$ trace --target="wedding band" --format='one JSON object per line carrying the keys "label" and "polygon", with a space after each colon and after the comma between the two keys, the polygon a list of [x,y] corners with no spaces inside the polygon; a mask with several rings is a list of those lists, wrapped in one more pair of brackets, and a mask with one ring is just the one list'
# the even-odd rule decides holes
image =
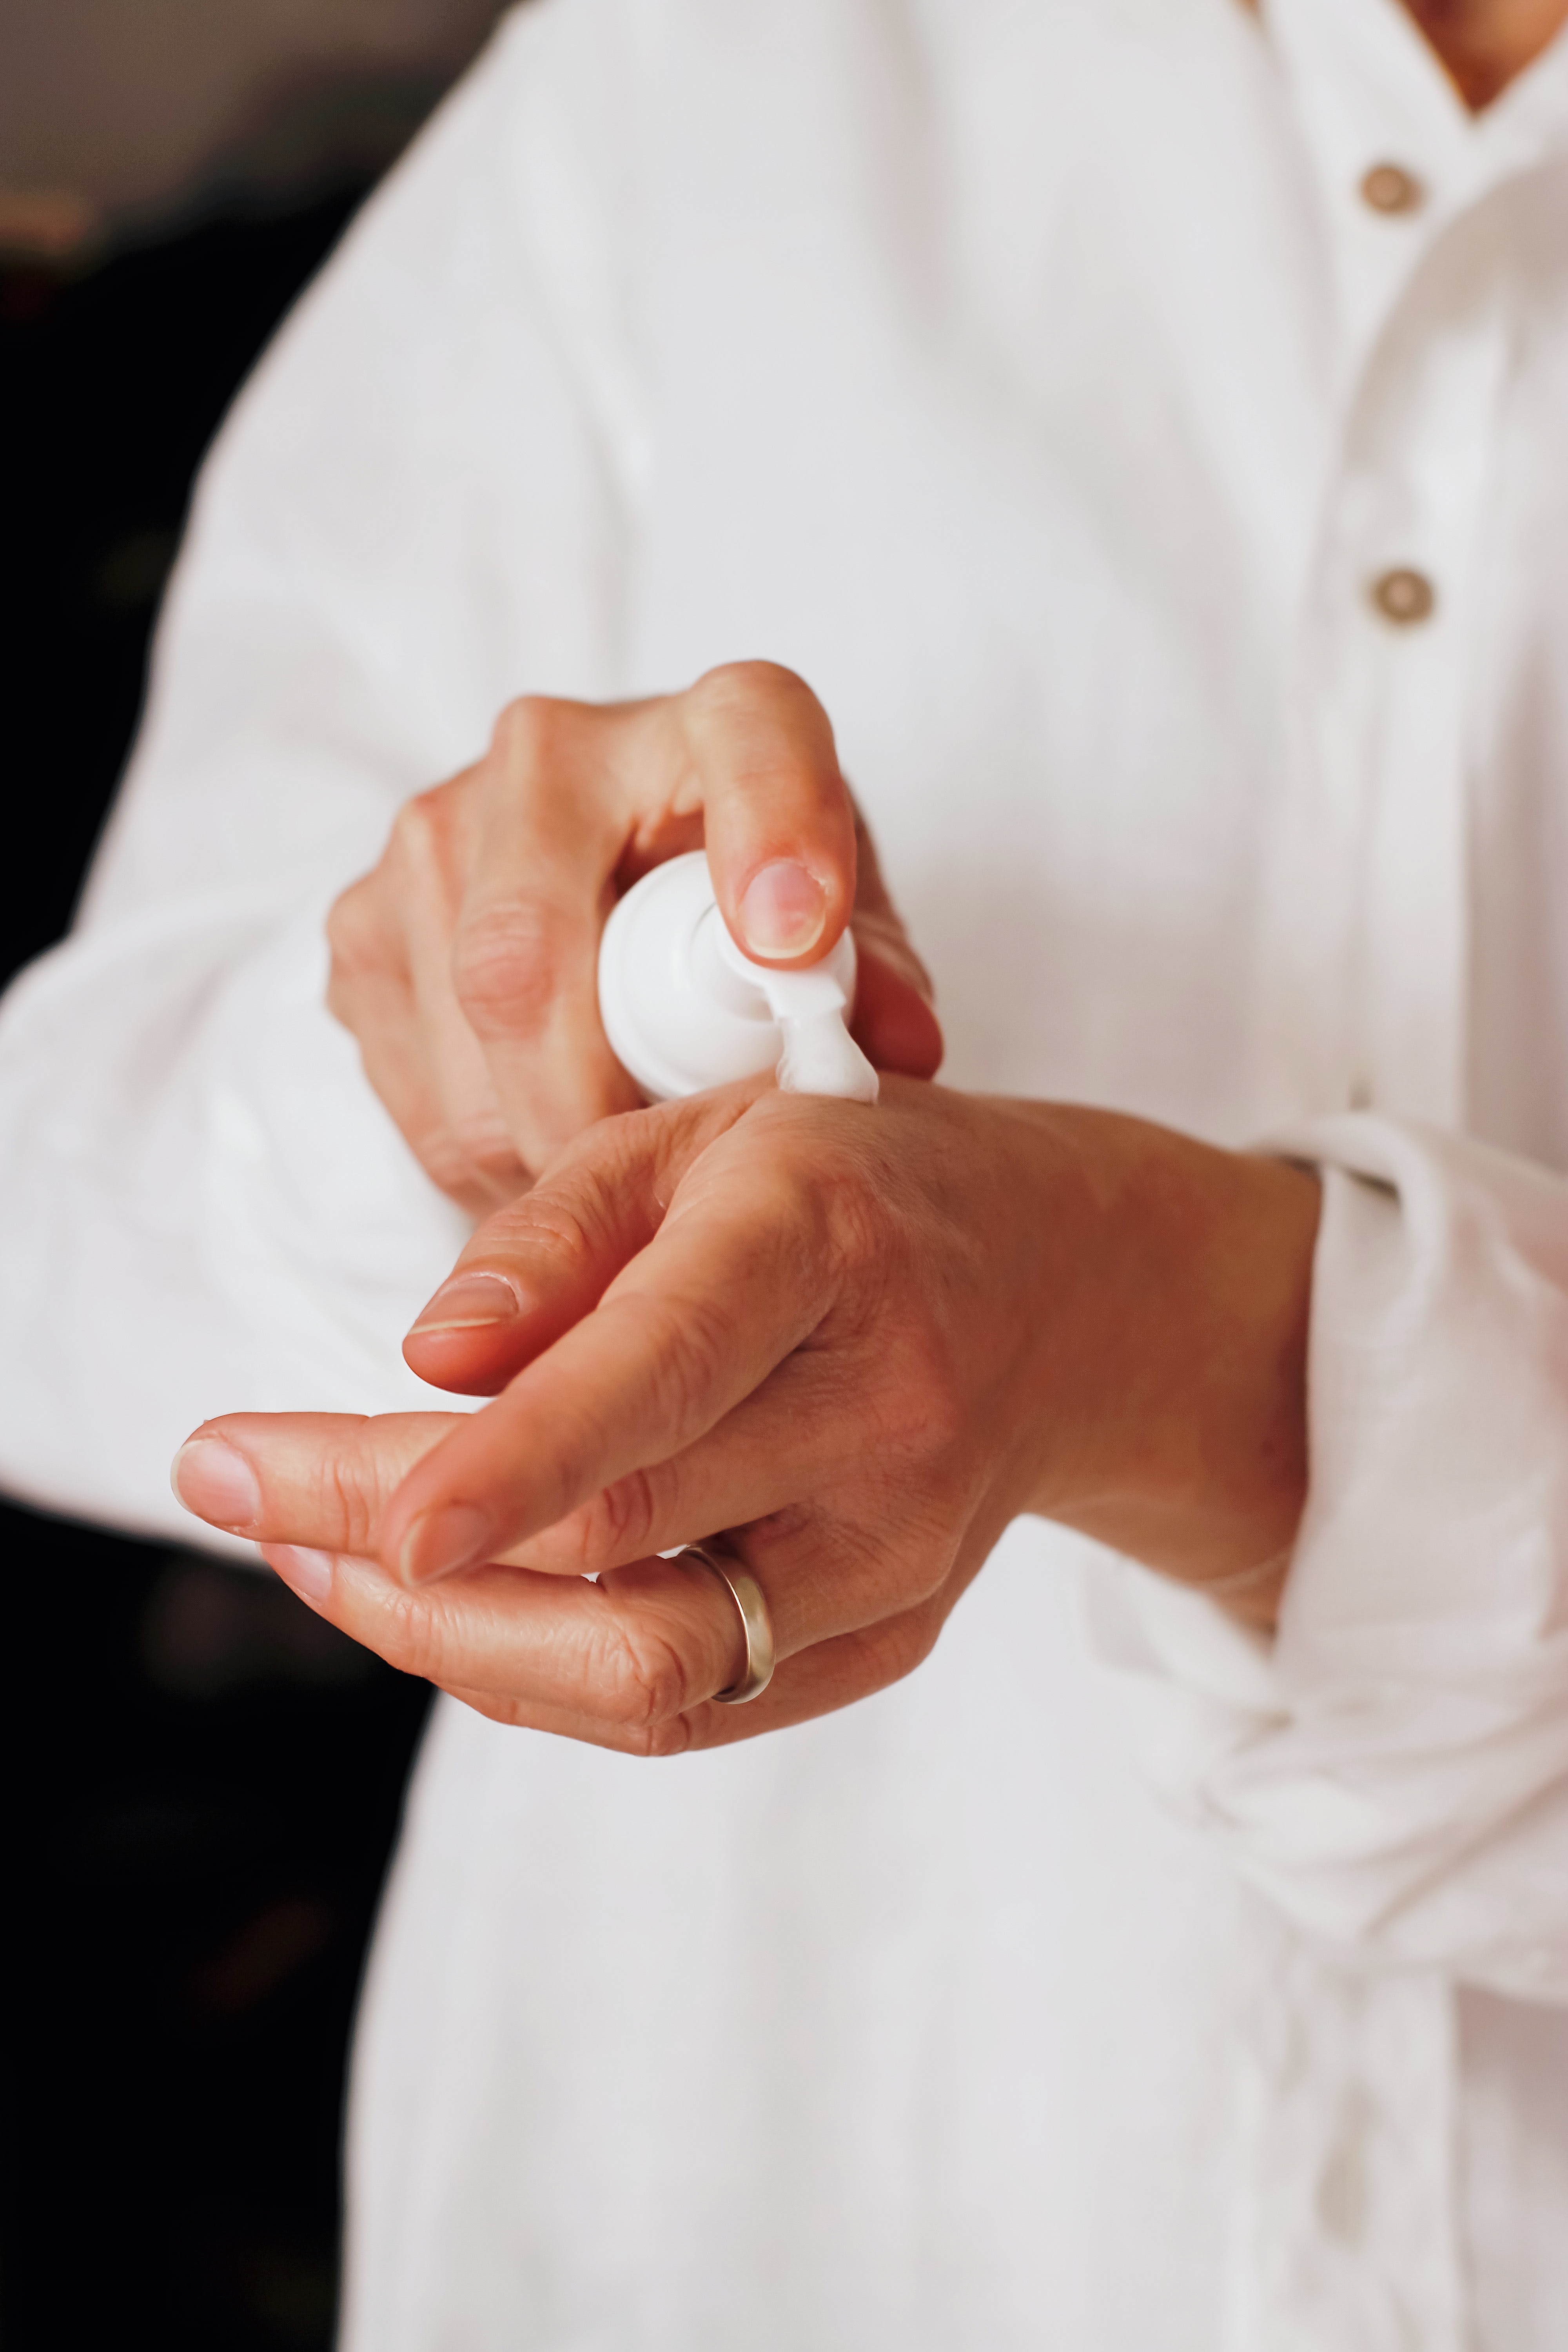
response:
{"label": "wedding band", "polygon": [[773,1632],[763,1592],[755,1578],[736,1560],[698,1544],[687,1544],[679,1558],[696,1559],[720,1576],[739,1610],[746,1642],[746,1659],[741,1678],[728,1689],[713,1695],[714,1704],[742,1705],[760,1696],[773,1677],[775,1661]]}

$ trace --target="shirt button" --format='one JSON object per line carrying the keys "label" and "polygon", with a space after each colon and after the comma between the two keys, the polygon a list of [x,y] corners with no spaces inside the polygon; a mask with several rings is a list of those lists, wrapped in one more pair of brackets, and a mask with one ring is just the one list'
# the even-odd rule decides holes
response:
{"label": "shirt button", "polygon": [[1370,208],[1387,216],[1416,212],[1424,202],[1426,193],[1422,184],[1415,175],[1398,164],[1384,162],[1373,165],[1366,172],[1360,184],[1361,196]]}
{"label": "shirt button", "polygon": [[1423,572],[1410,568],[1394,568],[1382,574],[1371,586],[1371,599],[1384,618],[1399,626],[1416,625],[1427,619],[1435,609],[1436,596],[1432,583]]}

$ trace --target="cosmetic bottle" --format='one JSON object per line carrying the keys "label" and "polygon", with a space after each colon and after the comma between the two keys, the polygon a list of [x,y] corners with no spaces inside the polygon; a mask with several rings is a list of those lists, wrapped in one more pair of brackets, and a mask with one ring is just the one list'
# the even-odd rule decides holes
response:
{"label": "cosmetic bottle", "polygon": [[650,1100],[669,1100],[773,1068],[781,1090],[876,1102],[877,1074],[847,1033],[855,990],[856,951],[848,931],[818,964],[783,971],[751,961],[735,944],[716,903],[705,854],[699,851],[659,865],[629,890],[614,909],[602,936],[598,971],[601,1014],[613,1052]]}

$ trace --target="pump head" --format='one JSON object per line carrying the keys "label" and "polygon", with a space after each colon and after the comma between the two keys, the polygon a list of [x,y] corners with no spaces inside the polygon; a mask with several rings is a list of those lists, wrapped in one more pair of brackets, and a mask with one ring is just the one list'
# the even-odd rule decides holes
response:
{"label": "pump head", "polygon": [[601,1013],[611,1050],[652,1100],[672,1099],[773,1068],[782,1090],[876,1102],[878,1076],[847,1030],[855,993],[856,951],[848,931],[819,964],[784,972],[753,962],[735,945],[718,908],[704,852],[695,852],[655,867],[617,903],[601,938],[598,975]]}

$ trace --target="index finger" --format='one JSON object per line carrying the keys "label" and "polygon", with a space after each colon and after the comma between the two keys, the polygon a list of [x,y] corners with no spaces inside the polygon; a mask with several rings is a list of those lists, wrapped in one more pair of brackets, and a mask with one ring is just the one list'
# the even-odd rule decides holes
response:
{"label": "index finger", "polygon": [[393,1499],[379,1534],[379,1556],[407,1584],[424,1583],[492,1557],[559,1521],[615,1481],[664,1461],[694,1443],[753,1391],[822,1320],[831,1304],[832,1284],[818,1205],[770,1161],[742,1160],[730,1135],[716,1144],[651,1241],[605,1290],[596,1307],[521,1371],[498,1399],[456,1429],[413,1469]]}
{"label": "index finger", "polygon": [[752,959],[785,968],[815,962],[832,951],[857,902],[858,846],[854,806],[840,770],[831,725],[821,703],[797,675],[771,662],[745,662],[711,671],[679,699],[676,709],[699,782],[709,867],[721,911],[736,943]]}

